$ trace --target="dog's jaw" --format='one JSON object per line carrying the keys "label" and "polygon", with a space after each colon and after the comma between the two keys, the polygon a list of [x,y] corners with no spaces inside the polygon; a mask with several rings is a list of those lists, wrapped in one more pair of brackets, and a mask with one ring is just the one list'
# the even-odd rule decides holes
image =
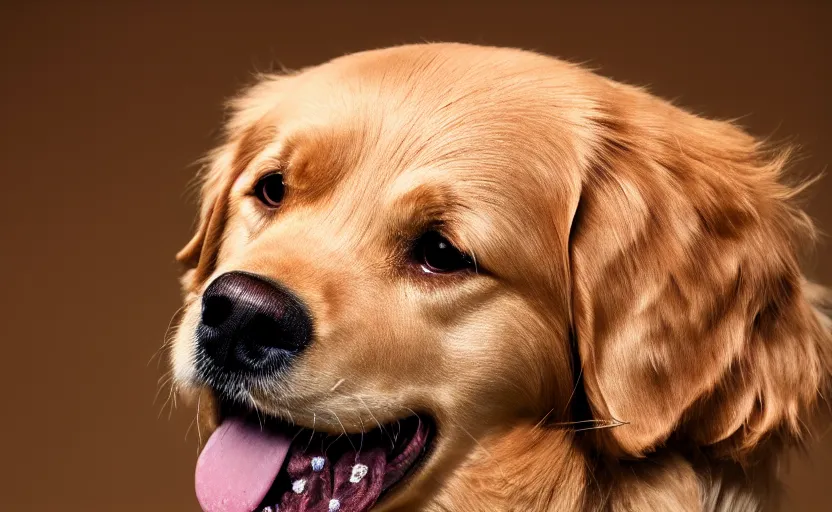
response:
{"label": "dog's jaw", "polygon": [[434,472],[426,472],[423,477],[422,487],[411,489],[380,507],[381,512],[416,510],[451,512],[505,511],[514,510],[575,512],[584,510],[588,477],[587,466],[583,456],[573,443],[573,435],[568,431],[542,429],[533,425],[525,425],[500,432],[476,442],[470,437],[447,443],[465,446],[467,453],[461,454],[438,453],[437,458],[447,455],[450,459],[459,459],[456,464],[437,464]]}

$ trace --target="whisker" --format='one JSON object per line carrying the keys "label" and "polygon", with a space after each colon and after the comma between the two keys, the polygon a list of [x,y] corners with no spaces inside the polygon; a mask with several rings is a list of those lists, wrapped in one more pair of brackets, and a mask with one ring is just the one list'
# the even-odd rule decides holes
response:
{"label": "whisker", "polygon": [[325,450],[323,448],[326,438],[322,438],[322,451],[324,455],[325,458],[330,447],[337,443],[337,442],[340,438],[344,436],[343,432],[342,434],[340,434],[328,445],[327,446]]}
{"label": "whisker", "polygon": [[[614,420],[586,420],[585,423],[597,423],[597,425],[583,428],[573,429],[573,432],[578,432],[592,430],[610,429],[629,424],[629,422],[625,422],[618,420],[612,419]],[[557,423],[553,426],[559,426]],[[571,423],[566,423],[565,426]]]}
{"label": "whisker", "polygon": [[416,417],[418,421],[418,427],[421,428],[421,418],[418,413],[417,413],[408,407],[405,406],[404,408],[408,410],[412,415],[416,416]]}
{"label": "whisker", "polygon": [[256,402],[249,392],[245,393],[246,398],[250,401],[252,405],[252,409],[253,409],[257,417],[261,432],[264,431],[264,424],[259,412]]}
{"label": "whisker", "polygon": [[354,451],[356,451],[356,449],[349,436],[343,424],[338,416],[332,410],[328,410],[335,418],[338,422],[341,427],[343,432]]}
{"label": "whisker", "polygon": [[187,441],[189,434],[193,426],[197,419],[197,417],[195,416],[190,423],[185,433],[184,440]]}
{"label": "whisker", "polygon": [[290,441],[290,445],[294,442],[303,430],[304,429],[298,429],[295,434]]}
{"label": "whisker", "polygon": [[554,408],[551,408],[544,416],[535,426],[534,428],[536,429],[541,427],[541,425],[543,425],[550,415],[554,410]]}
{"label": "whisker", "polygon": [[568,426],[584,424],[591,423],[598,423],[605,424],[611,422],[617,422],[618,420],[591,419],[590,419],[585,420],[580,420],[563,422],[551,423],[550,426]]}
{"label": "whisker", "polygon": [[171,408],[169,409],[168,420],[169,422],[171,418],[174,410],[174,409],[178,409],[177,393],[176,392],[174,386],[171,386],[172,402]]}
{"label": "whisker", "polygon": [[391,449],[395,449],[395,443],[389,433],[382,425],[375,416],[367,405],[365,401],[358,395],[351,395],[360,401],[371,417],[375,422],[381,431],[387,436],[391,443]]}
{"label": "whisker", "polygon": [[[170,383],[173,379],[172,372],[166,372],[157,382],[157,391],[155,395],[153,400],[152,405],[155,405],[161,392],[164,387]],[[164,381],[160,383],[158,382],[164,379]]]}
{"label": "whisker", "polygon": [[363,448],[364,434],[364,425],[363,421],[359,415],[358,417],[361,424],[361,434],[360,443],[357,453],[356,451],[355,462],[358,463],[360,453]]}
{"label": "whisker", "polygon": [[172,328],[175,331],[173,324],[176,318],[190,303],[186,303],[177,309],[171,317],[163,336],[163,342],[161,347],[155,351],[146,364],[148,367],[153,360],[153,359],[160,355],[160,354],[171,342],[171,338],[169,338]]}
{"label": "whisker", "polygon": [[580,369],[571,393],[567,401],[562,414],[565,414],[569,407],[572,399],[573,399],[577,389],[580,383],[582,378],[583,366],[581,365]]}
{"label": "whisker", "polygon": [[[156,420],[160,419],[166,408],[173,398],[175,401],[174,385],[170,384],[169,390],[167,398],[160,409]],[[170,419],[170,413],[169,416]],[[172,413],[172,408],[171,411]]]}
{"label": "whisker", "polygon": [[316,421],[316,414],[317,413],[313,412],[313,423],[310,435],[310,438],[306,448],[303,453],[306,453],[311,445],[311,443],[314,437],[314,432]]}
{"label": "whisker", "polygon": [[198,396],[197,405],[196,410],[197,408],[197,418],[196,422],[197,424],[198,442],[199,444],[197,448],[197,451],[199,451],[199,447],[202,446],[202,440],[201,429],[199,423],[199,419],[202,393],[201,392]]}
{"label": "whisker", "polygon": [[295,434],[290,441],[289,445],[291,446],[297,438],[303,431],[305,429],[299,428],[298,428]]}

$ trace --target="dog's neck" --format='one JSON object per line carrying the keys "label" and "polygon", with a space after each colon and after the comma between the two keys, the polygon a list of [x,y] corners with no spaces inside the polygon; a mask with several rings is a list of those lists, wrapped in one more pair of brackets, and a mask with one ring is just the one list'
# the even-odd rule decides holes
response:
{"label": "dog's neck", "polygon": [[509,432],[485,439],[441,490],[434,504],[426,509],[432,511],[486,511],[507,510],[546,511],[552,510],[567,511],[581,511],[587,492],[585,486],[591,475],[586,459],[567,433],[560,431],[548,431],[530,426],[517,428]]}
{"label": "dog's neck", "polygon": [[637,461],[620,462],[593,455],[571,431],[526,426],[483,441],[462,467],[446,484],[425,510],[432,511],[515,511],[536,512],[633,511],[746,512],[767,510],[763,505],[772,501],[774,461],[761,464],[752,475],[742,470],[736,463],[713,459],[701,454],[694,460],[668,449]]}

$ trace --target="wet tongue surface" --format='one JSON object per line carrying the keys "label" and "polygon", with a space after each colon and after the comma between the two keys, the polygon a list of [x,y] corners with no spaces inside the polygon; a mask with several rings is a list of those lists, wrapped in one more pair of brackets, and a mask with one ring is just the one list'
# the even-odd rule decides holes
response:
{"label": "wet tongue surface", "polygon": [[259,425],[236,418],[229,418],[224,421],[207,442],[197,462],[195,480],[195,488],[198,501],[205,512],[252,512],[262,501],[278,474],[290,447],[290,439],[282,433],[262,430]]}
{"label": "wet tongue surface", "polygon": [[427,441],[428,428],[420,421],[412,437],[408,436],[397,448],[389,435],[378,433],[345,437],[314,434],[310,436],[259,428],[259,424],[228,417],[212,435],[199,458],[196,471],[196,492],[199,503],[206,512],[250,512],[270,508],[284,512],[363,512],[372,507],[383,491],[400,480],[421,453]]}

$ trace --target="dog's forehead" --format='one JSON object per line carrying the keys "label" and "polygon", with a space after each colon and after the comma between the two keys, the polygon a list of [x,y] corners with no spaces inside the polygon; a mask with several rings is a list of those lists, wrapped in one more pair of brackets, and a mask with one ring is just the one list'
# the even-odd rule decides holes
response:
{"label": "dog's forehead", "polygon": [[[591,124],[581,117],[592,113],[586,92],[594,76],[557,60],[523,52],[495,53],[478,51],[461,55],[441,47],[434,50],[407,50],[354,55],[287,77],[267,82],[245,98],[252,123],[265,121],[272,136],[249,168],[256,168],[237,186],[240,190],[251,187],[254,180],[276,162],[283,170],[290,192],[286,211],[317,218],[313,223],[332,222],[338,225],[341,239],[356,232],[356,240],[373,240],[367,233],[385,234],[415,226],[421,220],[442,222],[465,247],[475,247],[481,260],[508,260],[508,251],[520,258],[509,234],[523,235],[523,253],[539,253],[536,247],[553,243],[548,238],[566,230],[582,156],[588,153],[579,146],[590,143],[590,135],[579,130]],[[544,219],[539,230],[527,230],[528,218]]]}
{"label": "dog's forehead", "polygon": [[588,109],[573,109],[583,87],[568,85],[587,79],[586,74],[561,61],[525,52],[509,50],[492,51],[457,45],[428,45],[353,54],[284,79],[274,90],[253,101],[271,104],[270,117],[287,160],[293,160],[297,185],[331,186],[349,178],[360,182],[352,189],[401,187],[401,176],[417,169],[440,169],[456,178],[477,181],[489,176],[492,182],[509,176],[515,182],[531,177],[531,173],[553,164],[551,155],[558,155],[555,164],[578,165],[569,159],[581,152],[575,147],[584,142],[575,128],[587,124],[576,118]]}

